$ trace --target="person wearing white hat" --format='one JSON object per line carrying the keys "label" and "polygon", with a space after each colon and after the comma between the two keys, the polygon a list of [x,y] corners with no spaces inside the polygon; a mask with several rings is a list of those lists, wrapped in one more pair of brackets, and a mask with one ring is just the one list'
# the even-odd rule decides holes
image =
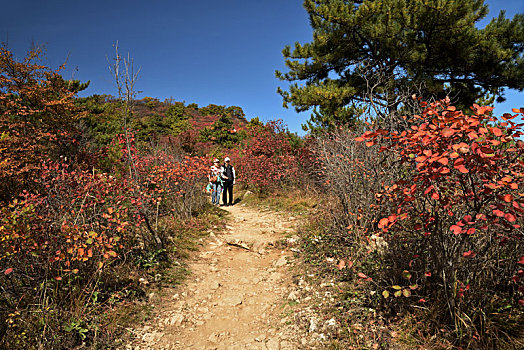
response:
{"label": "person wearing white hat", "polygon": [[223,174],[222,178],[224,179],[223,186],[223,204],[226,206],[230,206],[234,204],[233,197],[233,186],[235,183],[235,171],[234,167],[230,163],[230,158],[226,156],[224,160],[225,162],[222,168],[222,174]]}

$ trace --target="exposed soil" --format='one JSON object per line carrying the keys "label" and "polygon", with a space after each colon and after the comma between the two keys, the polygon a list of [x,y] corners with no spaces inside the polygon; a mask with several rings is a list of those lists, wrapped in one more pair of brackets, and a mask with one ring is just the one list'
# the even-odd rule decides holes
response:
{"label": "exposed soil", "polygon": [[232,207],[222,207],[231,214],[226,233],[216,235],[210,231],[210,239],[203,243],[202,249],[192,257],[189,263],[191,274],[182,287],[165,292],[163,296],[154,302],[155,308],[154,316],[146,326],[132,330],[136,336],[134,343],[127,345],[128,349],[294,349],[305,348],[303,330],[295,324],[293,312],[290,308],[293,298],[293,287],[289,265],[293,258],[290,250],[296,239],[292,237],[297,220],[293,217],[280,215],[269,211],[259,210],[239,204]]}

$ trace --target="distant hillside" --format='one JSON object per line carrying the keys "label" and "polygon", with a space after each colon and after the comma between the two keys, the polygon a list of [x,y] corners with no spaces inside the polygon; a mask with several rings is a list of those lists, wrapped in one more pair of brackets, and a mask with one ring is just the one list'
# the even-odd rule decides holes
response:
{"label": "distant hillside", "polygon": [[204,128],[211,126],[224,114],[231,118],[234,127],[237,131],[245,128],[248,122],[241,107],[235,106],[227,107],[213,104],[200,108],[194,103],[186,105],[182,102],[178,102],[169,100],[162,102],[157,99],[149,97],[146,97],[137,101],[134,110],[134,117],[140,120],[147,120],[154,116],[158,116],[162,119],[166,119],[168,111],[171,106],[178,106],[183,110],[183,114],[187,119],[192,129],[199,131]]}
{"label": "distant hillside", "polygon": [[[146,97],[142,99],[134,101],[132,118],[128,120],[127,126],[133,131],[136,141],[142,145],[162,145],[178,148],[190,154],[206,154],[211,153],[218,149],[225,149],[237,147],[247,135],[247,125],[249,124],[241,107],[235,106],[223,106],[211,104],[201,108],[196,103],[187,104],[169,99],[162,102],[155,98]],[[94,95],[86,98],[79,98],[77,103],[85,108],[88,112],[87,116],[83,121],[83,127],[86,137],[92,140],[92,144],[104,147],[112,143],[116,136],[121,132],[122,124],[122,115],[121,104],[111,95]],[[253,122],[259,123],[258,118],[254,118]]]}

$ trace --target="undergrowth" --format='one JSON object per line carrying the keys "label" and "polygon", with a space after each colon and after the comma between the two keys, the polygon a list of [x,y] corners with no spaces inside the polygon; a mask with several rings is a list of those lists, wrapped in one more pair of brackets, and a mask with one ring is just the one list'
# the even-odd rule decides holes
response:
{"label": "undergrowth", "polygon": [[[191,251],[198,249],[199,240],[208,234],[210,228],[216,229],[225,226],[224,212],[210,205],[205,207],[193,217],[185,220],[170,218],[163,218],[159,225],[167,238],[167,245],[154,251],[135,249],[126,256],[127,261],[121,261],[100,272],[93,281],[84,281],[78,276],[48,283],[35,292],[43,295],[39,302],[25,307],[7,315],[3,323],[7,326],[2,332],[7,332],[1,338],[0,349],[71,349],[75,348],[98,349],[112,349],[124,345],[132,335],[125,330],[146,321],[152,311],[150,296],[159,293],[165,288],[175,288],[184,280],[188,273],[185,262]],[[70,292],[67,303],[54,298],[60,288],[69,288]]]}

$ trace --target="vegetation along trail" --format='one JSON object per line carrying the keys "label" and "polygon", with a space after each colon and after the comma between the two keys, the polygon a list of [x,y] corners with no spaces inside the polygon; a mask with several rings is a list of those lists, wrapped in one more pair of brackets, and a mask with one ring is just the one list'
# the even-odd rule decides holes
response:
{"label": "vegetation along trail", "polygon": [[239,204],[232,207],[223,207],[231,214],[230,226],[226,226],[227,232],[217,235],[210,231],[210,238],[199,252],[194,255],[188,266],[191,272],[190,277],[183,286],[164,296],[159,303],[154,316],[147,326],[132,331],[137,335],[135,344],[126,346],[130,349],[294,349],[299,348],[297,340],[301,331],[291,322],[287,322],[283,310],[291,288],[291,279],[288,270],[288,262],[293,258],[289,247],[294,243],[293,232],[296,222],[294,217],[278,215],[272,212],[250,208]]}

